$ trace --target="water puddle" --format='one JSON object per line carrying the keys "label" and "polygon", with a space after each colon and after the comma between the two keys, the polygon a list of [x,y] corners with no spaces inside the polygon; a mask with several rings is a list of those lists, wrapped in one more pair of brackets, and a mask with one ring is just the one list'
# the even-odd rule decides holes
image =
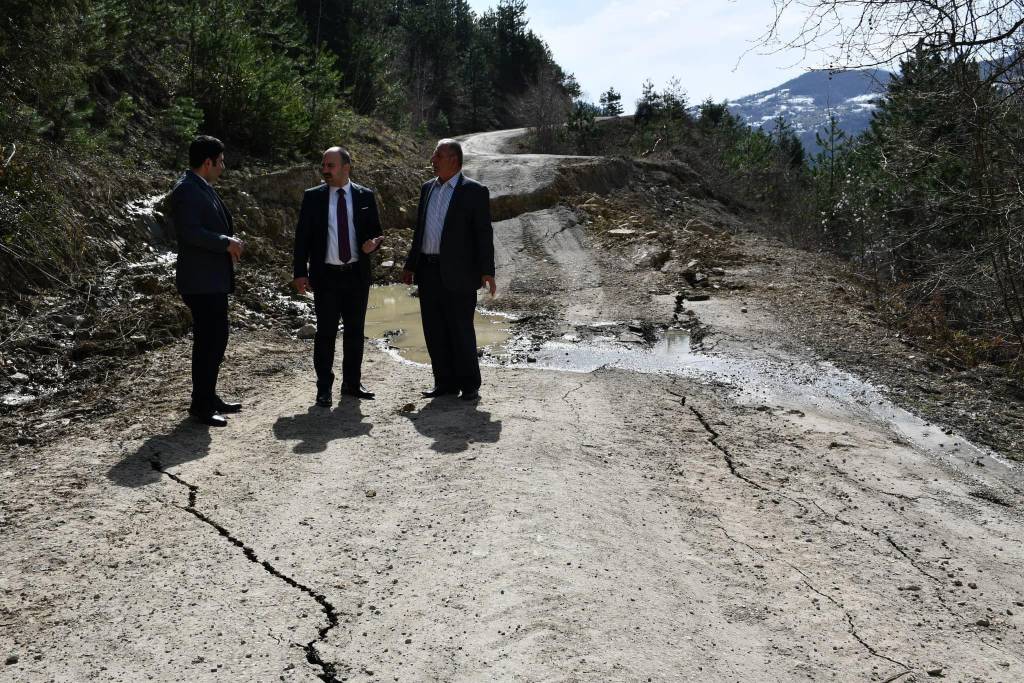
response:
{"label": "water puddle", "polygon": [[[649,348],[641,344],[622,344],[616,337],[597,336],[584,343],[578,343],[577,335],[566,335],[563,339],[546,343],[530,357],[529,366],[548,369],[587,373],[603,368],[613,368],[645,373],[683,374],[688,370],[692,370],[699,359],[711,359],[692,354],[689,333],[683,330],[668,330],[663,338]],[[611,326],[617,323],[597,323],[589,326],[596,329]]]}
{"label": "water puddle", "polygon": [[660,340],[650,347],[640,344],[624,344],[613,336],[597,336],[582,342],[578,335],[567,335],[559,340],[548,342],[532,353],[528,363],[516,363],[521,367],[588,373],[603,368],[691,377],[731,388],[734,396],[742,404],[775,411],[785,415],[818,420],[820,424],[844,424],[852,417],[864,423],[884,424],[897,438],[960,467],[969,466],[976,476],[985,465],[1003,473],[1012,472],[1014,480],[1022,477],[1020,467],[954,433],[950,433],[893,404],[879,388],[826,362],[807,361],[774,351],[755,356],[742,357],[712,356],[693,351],[686,330],[668,330]]}
{"label": "water puddle", "polygon": [[[420,317],[419,299],[411,295],[413,288],[402,285],[371,287],[364,334],[371,339],[382,340],[385,349],[394,351],[405,360],[425,364],[429,363]],[[478,346],[491,356],[500,356],[506,352],[506,344],[510,335],[510,317],[477,309],[474,320]]]}
{"label": "water puddle", "polygon": [[[865,424],[882,425],[902,441],[961,469],[969,466],[973,476],[1009,474],[1016,480],[1022,476],[1020,467],[895,405],[875,386],[824,361],[809,361],[774,350],[742,356],[709,355],[693,350],[688,331],[669,329],[652,346],[641,342],[639,335],[615,332],[628,326],[620,322],[594,323],[534,348],[526,358],[512,353],[511,320],[508,316],[477,310],[475,317],[478,346],[489,356],[511,361],[512,367],[583,373],[589,373],[603,368],[683,376],[730,388],[738,403],[770,411],[795,419],[813,421],[821,428],[847,424],[851,418]],[[420,320],[419,302],[408,286],[371,287],[365,334],[405,361],[429,364]]]}

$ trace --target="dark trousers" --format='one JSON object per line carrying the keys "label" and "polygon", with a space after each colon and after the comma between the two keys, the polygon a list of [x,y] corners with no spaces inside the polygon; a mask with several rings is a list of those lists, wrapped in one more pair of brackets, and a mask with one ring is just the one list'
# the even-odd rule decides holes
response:
{"label": "dark trousers", "polygon": [[416,279],[419,289],[421,317],[425,340],[430,358],[436,387],[443,389],[459,389],[469,392],[478,390],[481,384],[481,378],[477,353],[474,318],[477,295],[475,291],[465,292],[446,289],[441,279],[439,265],[422,263],[416,269]]}
{"label": "dark trousers", "polygon": [[228,294],[182,294],[182,298],[191,311],[193,323],[192,370],[192,408],[201,411],[212,410],[216,395],[216,387],[219,369],[224,357],[229,335],[228,312]]}
{"label": "dark trousers", "polygon": [[334,379],[333,367],[339,320],[343,322],[343,347],[342,380],[345,385],[358,389],[361,379],[361,365],[364,347],[364,327],[369,291],[369,287],[356,267],[343,271],[327,270],[322,278],[318,278],[314,291],[314,304],[317,322],[317,327],[314,339],[314,367],[316,374],[318,391],[331,391]]}

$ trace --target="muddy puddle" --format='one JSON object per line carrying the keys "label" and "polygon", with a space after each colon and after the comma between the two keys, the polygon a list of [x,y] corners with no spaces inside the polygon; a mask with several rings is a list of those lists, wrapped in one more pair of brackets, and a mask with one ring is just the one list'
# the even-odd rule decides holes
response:
{"label": "muddy puddle", "polygon": [[842,441],[842,426],[851,416],[866,424],[882,424],[901,441],[907,442],[961,469],[968,468],[981,479],[991,475],[1000,480],[1024,481],[1020,467],[1001,458],[964,438],[925,421],[892,403],[879,388],[826,362],[810,362],[775,351],[744,357],[706,354],[693,350],[686,330],[669,330],[652,346],[636,343],[624,343],[615,337],[598,335],[583,342],[575,333],[546,343],[532,353],[529,362],[515,364],[521,367],[588,373],[603,368],[684,376],[728,386],[741,404],[767,410],[821,430],[835,426],[837,443]]}
{"label": "muddy puddle", "polygon": [[[613,336],[623,323],[610,322],[589,324],[589,334],[567,334],[559,339],[549,341],[509,364],[514,367],[584,373],[589,373],[603,368],[689,377],[729,387],[740,404],[771,411],[817,429],[828,429],[837,424],[837,443],[842,441],[841,425],[852,416],[866,424],[884,425],[894,436],[961,469],[969,467],[976,476],[982,473],[1001,479],[1023,480],[1020,467],[893,404],[879,388],[826,362],[807,361],[775,351],[743,356],[710,355],[694,349],[687,330],[666,330],[653,345],[623,341],[623,335]],[[421,327],[418,302],[410,287],[397,285],[371,288],[365,335],[406,361],[429,364]],[[510,317],[478,310],[475,317],[478,345],[489,357],[509,361],[512,343]]]}
{"label": "muddy puddle", "polygon": [[[420,317],[419,300],[411,294],[413,288],[402,285],[371,287],[365,327],[365,336],[378,342],[386,350],[392,351],[405,360],[425,364],[429,363]],[[478,309],[474,319],[477,338],[477,346],[490,356],[502,356],[506,351],[506,344],[510,335],[510,318]]]}

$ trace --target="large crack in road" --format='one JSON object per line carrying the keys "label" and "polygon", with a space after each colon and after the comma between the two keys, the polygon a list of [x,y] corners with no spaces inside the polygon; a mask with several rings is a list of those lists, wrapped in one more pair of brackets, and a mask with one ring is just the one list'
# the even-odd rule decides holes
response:
{"label": "large crack in road", "polygon": [[732,456],[728,450],[723,444],[719,443],[720,434],[713,428],[705,416],[696,408],[692,404],[687,407],[709,434],[709,443],[716,449],[721,452],[732,475],[754,488],[763,491],[769,491],[765,487],[742,474],[738,471]]}
{"label": "large crack in road", "polygon": [[155,452],[150,464],[153,469],[178,484],[186,488],[188,492],[188,503],[184,506],[175,505],[213,529],[235,547],[239,548],[248,561],[259,566],[267,573],[315,600],[326,618],[326,624],[318,628],[318,636],[303,646],[308,662],[319,669],[318,677],[327,683],[340,683],[335,664],[324,660],[316,648],[317,644],[325,642],[330,631],[338,625],[339,621],[338,611],[323,594],[280,571],[271,562],[260,558],[256,551],[221,524],[197,508],[197,500],[200,489],[197,485],[190,483],[164,468],[160,461],[160,452]]}

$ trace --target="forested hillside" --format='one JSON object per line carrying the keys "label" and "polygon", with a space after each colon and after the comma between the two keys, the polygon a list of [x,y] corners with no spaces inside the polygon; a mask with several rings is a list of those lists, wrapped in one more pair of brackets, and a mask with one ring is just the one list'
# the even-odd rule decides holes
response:
{"label": "forested hillside", "polygon": [[527,27],[525,1],[505,0],[479,17],[464,0],[374,2],[370,0],[169,0],[57,0],[47,3],[7,0],[0,24],[0,145],[11,160],[0,179],[0,270],[7,284],[3,296],[29,288],[73,281],[82,265],[98,259],[88,233],[99,230],[112,207],[138,197],[155,174],[182,167],[186,143],[197,133],[213,134],[227,142],[229,167],[234,169],[314,158],[325,146],[361,140],[379,148],[386,129],[420,139],[527,121],[531,92],[541,90],[566,101],[579,92],[574,80],[555,64],[544,42]]}
{"label": "forested hillside", "polygon": [[237,0],[145,2],[138,0],[60,0],[50,3],[11,0],[0,25],[1,133],[8,140],[36,135],[60,143],[124,143],[138,131],[169,140],[186,139],[198,128],[260,157],[291,156],[302,143],[315,142],[342,124],[351,113],[379,118],[397,129],[420,128],[438,135],[523,122],[519,101],[531,87],[555,82],[568,95],[578,94],[574,80],[560,70],[543,41],[528,28],[524,0],[505,0],[478,17],[464,0],[373,2],[369,0]]}
{"label": "forested hillside", "polygon": [[380,118],[397,128],[428,129],[436,133],[468,132],[530,124],[529,91],[555,85],[566,102],[580,93],[574,78],[557,65],[544,42],[527,27],[526,0],[504,0],[480,17],[475,15],[465,0],[378,2],[371,0],[299,0],[298,4],[311,36],[336,58],[342,91],[355,112]]}

